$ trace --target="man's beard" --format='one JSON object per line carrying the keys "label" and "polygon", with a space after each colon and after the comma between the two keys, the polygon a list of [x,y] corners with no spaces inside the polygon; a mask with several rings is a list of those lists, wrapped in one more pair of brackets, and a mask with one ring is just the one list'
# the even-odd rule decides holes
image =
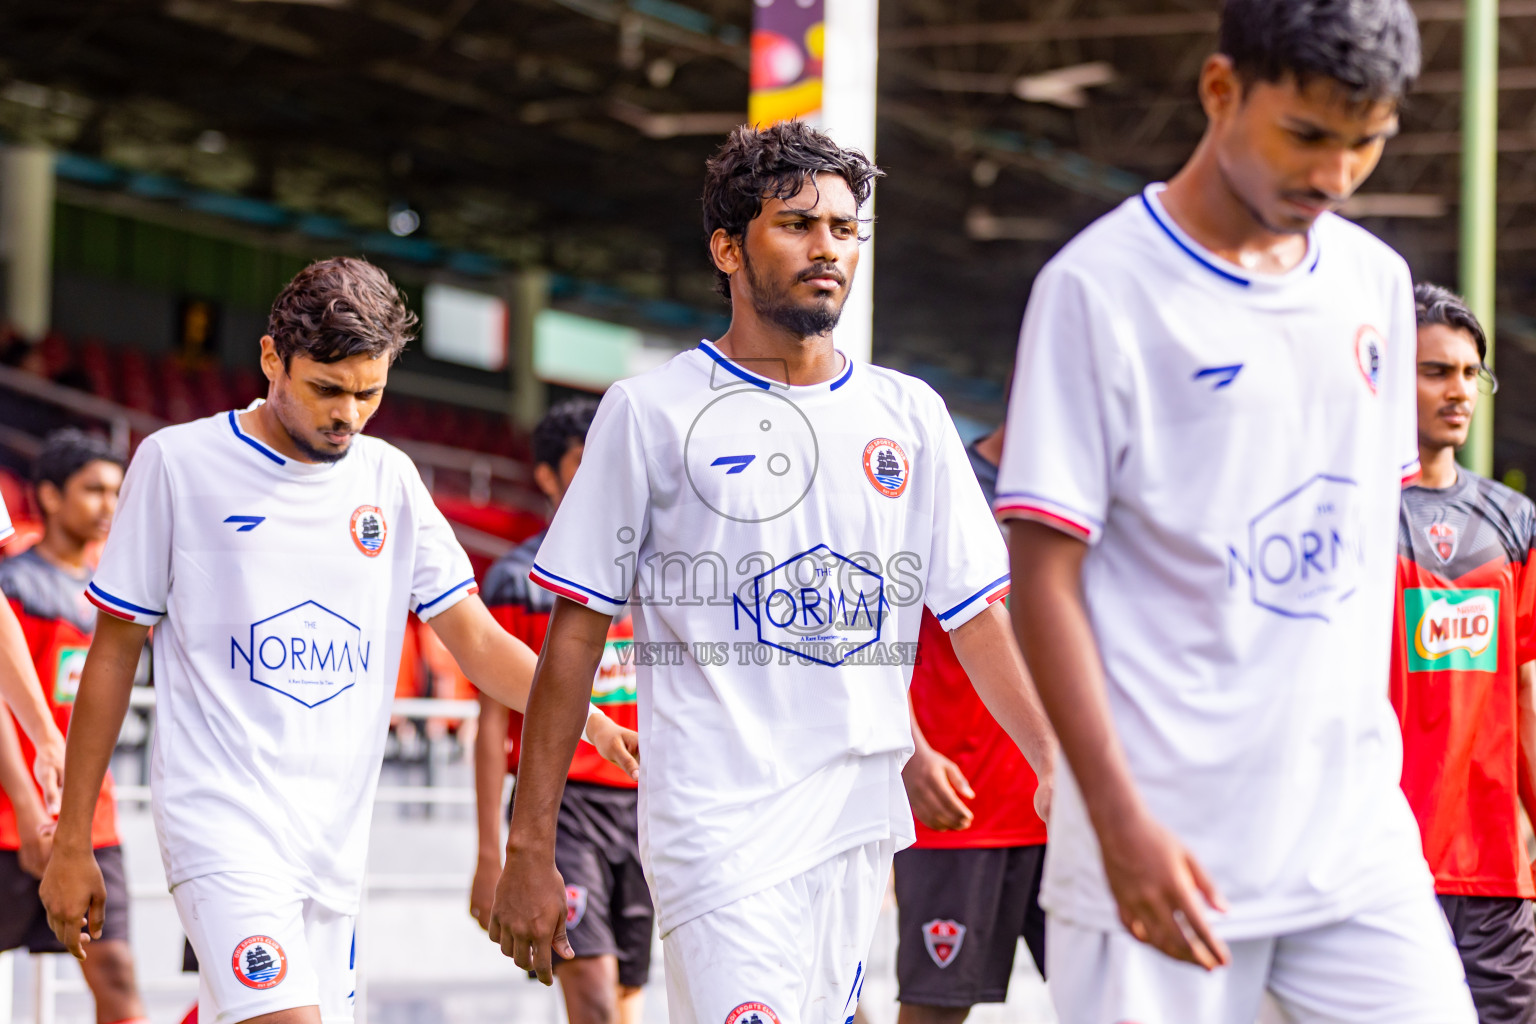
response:
{"label": "man's beard", "polygon": [[829,301],[807,306],[798,305],[790,297],[788,288],[771,288],[756,274],[744,248],[742,252],[743,267],[751,291],[753,308],[759,318],[777,325],[797,337],[814,337],[830,333],[839,321],[843,304]]}
{"label": "man's beard", "polygon": [[[350,443],[340,451],[318,449],[292,428],[279,411],[278,420],[294,445],[303,455],[307,461],[319,463],[333,463],[341,461],[350,453],[351,447]],[[348,430],[344,424],[333,424],[333,430]]]}

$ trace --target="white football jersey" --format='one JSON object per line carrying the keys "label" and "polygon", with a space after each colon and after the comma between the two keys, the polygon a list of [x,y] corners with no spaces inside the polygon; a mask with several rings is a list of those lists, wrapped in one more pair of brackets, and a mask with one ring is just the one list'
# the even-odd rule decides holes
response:
{"label": "white football jersey", "polygon": [[169,884],[212,872],[253,872],[282,878],[339,912],[355,913],[362,882],[369,826],[408,611],[428,620],[475,591],[470,562],[406,456],[382,440],[358,435],[344,460],[314,465],[285,458],[242,430],[236,413],[231,412],[158,431],[141,444],[127,472],[110,538],[87,596],[105,613],[153,626],[156,725],[152,762],[152,807]]}
{"label": "white football jersey", "polygon": [[[1233,906],[1217,928],[1233,939],[1275,934],[1341,918],[1374,897],[1424,884],[1426,873],[1415,825],[1399,786],[1401,741],[1387,693],[1400,484],[1416,471],[1416,330],[1410,276],[1402,257],[1362,229],[1331,214],[1315,223],[1305,260],[1283,275],[1252,275],[1202,248],[1166,215],[1156,185],[1089,227],[1041,271],[1025,315],[996,502],[998,515],[1043,520],[1090,543],[1083,570],[1085,598],[1105,669],[1110,709],[1137,783],[1153,814],[1193,851]],[[1043,901],[1052,914],[1112,931],[1120,926],[1082,797],[1064,764],[1053,807]]]}
{"label": "white football jersey", "polygon": [[664,933],[696,916],[788,879],[850,848],[886,838],[908,845],[914,829],[899,770],[912,750],[906,695],[924,604],[950,629],[968,621],[1007,591],[1005,550],[943,401],[926,384],[890,370],[851,363],[831,382],[791,388],[759,375],[705,342],[651,372],[616,384],[605,396],[586,441],[581,464],[529,574],[541,586],[608,615],[633,595],[641,762],[640,838]]}

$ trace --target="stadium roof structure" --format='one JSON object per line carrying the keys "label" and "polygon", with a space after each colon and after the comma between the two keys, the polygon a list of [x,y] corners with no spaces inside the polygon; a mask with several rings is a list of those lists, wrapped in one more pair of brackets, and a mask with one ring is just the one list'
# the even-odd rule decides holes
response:
{"label": "stadium roof structure", "polygon": [[[472,253],[483,267],[537,265],[645,298],[718,313],[696,203],[705,158],[746,111],[751,0],[9,0],[0,6],[0,134],[44,141],[88,159],[381,234],[395,215],[417,214],[423,255]],[[877,189],[876,358],[932,376],[958,408],[996,409],[1031,278],[1072,233],[1148,182],[1168,177],[1190,153],[1203,127],[1194,80],[1215,39],[1217,0],[885,0],[881,10],[878,160],[890,174]],[[1455,0],[1419,0],[1426,68],[1381,166],[1350,212],[1408,255],[1418,275],[1455,283],[1463,4]],[[1501,2],[1499,251],[1503,378],[1536,371],[1536,0]],[[1501,461],[1536,456],[1536,420],[1508,401],[1500,410]]]}

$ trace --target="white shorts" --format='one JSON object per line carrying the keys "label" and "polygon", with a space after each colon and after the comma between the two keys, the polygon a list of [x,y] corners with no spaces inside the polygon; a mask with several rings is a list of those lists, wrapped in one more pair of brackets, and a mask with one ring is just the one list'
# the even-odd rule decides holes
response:
{"label": "white shorts", "polygon": [[669,1017],[672,1024],[845,1024],[853,1018],[866,971],[868,953],[890,875],[894,844],[889,838],[850,849],[789,880],[689,920],[663,936]]}
{"label": "white shorts", "polygon": [[1046,946],[1048,986],[1062,1024],[1248,1024],[1258,1019],[1264,1003],[1264,1021],[1320,1024],[1477,1024],[1477,1018],[1448,924],[1432,892],[1427,889],[1385,907],[1368,910],[1342,922],[1282,936],[1229,942],[1232,964],[1210,973],[1167,957],[1121,930],[1109,933],[1081,927],[1052,916],[1048,921]]}
{"label": "white shorts", "polygon": [[190,879],[175,886],[172,893],[182,924],[199,961],[199,1019],[207,1024],[232,1024],[281,1010],[318,1005],[324,1024],[349,1024],[353,1019],[355,964],[355,918],[329,909],[281,880],[253,873],[218,873]]}

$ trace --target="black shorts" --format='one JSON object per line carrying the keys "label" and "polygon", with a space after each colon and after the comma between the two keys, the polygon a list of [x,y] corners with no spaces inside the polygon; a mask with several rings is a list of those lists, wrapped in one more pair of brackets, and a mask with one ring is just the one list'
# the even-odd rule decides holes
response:
{"label": "black shorts", "polygon": [[[65,953],[68,949],[57,940],[47,923],[47,916],[39,897],[39,881],[21,868],[17,851],[0,850],[0,951],[24,947],[31,953]],[[128,941],[129,902],[121,846],[109,846],[93,850],[105,881],[106,901],[101,941]]]}
{"label": "black shorts", "polygon": [[1038,902],[1045,848],[1041,845],[990,849],[906,849],[893,858],[899,939],[897,962],[900,1003],[952,1008],[1005,1001],[1018,938],[1023,937],[1037,966],[1044,974],[1045,915]]}
{"label": "black shorts", "polygon": [[1536,923],[1531,902],[1519,898],[1442,895],[1438,898],[1453,932],[1481,1024],[1536,1024]]}
{"label": "black shorts", "polygon": [[654,911],[650,892],[642,870],[638,846],[638,790],[568,780],[558,814],[555,861],[567,887],[567,937],[577,957],[613,956],[617,959],[620,985],[639,988],[649,979]]}

